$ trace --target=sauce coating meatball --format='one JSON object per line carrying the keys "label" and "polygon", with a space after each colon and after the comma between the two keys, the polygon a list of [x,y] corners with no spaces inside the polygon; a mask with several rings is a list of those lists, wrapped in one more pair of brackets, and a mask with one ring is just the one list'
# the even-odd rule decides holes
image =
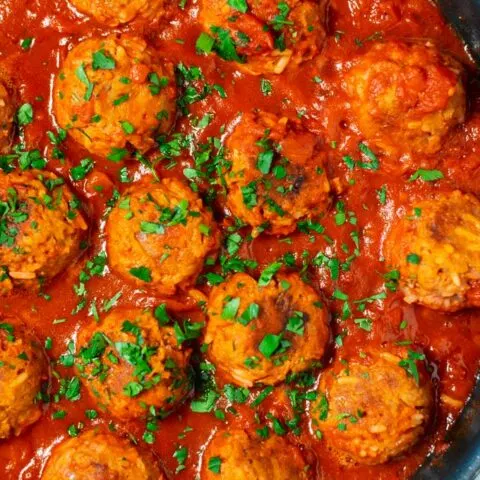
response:
{"label": "sauce coating meatball", "polygon": [[414,204],[404,217],[394,225],[386,245],[386,257],[389,264],[397,268],[400,273],[399,283],[407,303],[419,303],[430,308],[447,311],[455,311],[463,308],[480,305],[479,295],[480,267],[480,202],[475,196],[457,191],[437,195],[436,198],[427,199]]}
{"label": "sauce coating meatball", "polygon": [[225,282],[212,290],[208,303],[208,321],[206,330],[205,341],[208,345],[207,355],[224,377],[239,385],[249,387],[257,383],[274,384],[284,381],[288,374],[303,371],[316,365],[321,359],[329,339],[328,314],[319,297],[313,288],[303,282],[297,274],[279,274],[266,285],[261,285],[247,274],[240,273],[232,276]]}
{"label": "sauce coating meatball", "polygon": [[141,287],[150,287],[163,294],[168,295],[174,294],[178,287],[188,287],[200,272],[207,256],[214,253],[219,243],[218,232],[210,212],[205,209],[200,198],[186,186],[176,179],[164,179],[157,183],[147,181],[134,185],[126,191],[110,215],[106,226],[109,261],[112,269],[129,281]]}
{"label": "sauce coating meatball", "polygon": [[79,143],[92,153],[118,161],[128,154],[128,149],[135,149],[143,153],[154,145],[155,133],[168,131],[174,122],[176,89],[172,65],[157,58],[155,52],[149,48],[143,39],[125,34],[86,40],[77,45],[68,55],[56,80],[54,94],[54,109],[58,123]]}
{"label": "sauce coating meatball", "polygon": [[5,439],[13,435],[19,435],[28,427],[34,423],[41,417],[42,411],[40,400],[43,381],[48,381],[48,370],[46,358],[42,349],[36,338],[16,319],[0,317],[0,438]]}
{"label": "sauce coating meatball", "polygon": [[157,20],[164,12],[165,4],[165,0],[71,0],[71,3],[80,11],[95,18],[100,23],[113,27],[133,21],[140,20],[145,22]]}
{"label": "sauce coating meatball", "polygon": [[[237,62],[239,69],[253,75],[269,74],[281,74],[288,65],[297,65],[314,57],[319,51],[325,37],[324,22],[325,1],[317,2],[305,0],[289,0],[279,3],[272,0],[250,0],[237,9],[226,0],[200,1],[199,20],[208,34],[216,40],[213,49],[224,60]],[[225,44],[232,45],[232,48],[225,48]]]}
{"label": "sauce coating meatball", "polygon": [[191,351],[178,344],[173,327],[161,326],[150,311],[138,309],[116,309],[98,324],[94,323],[82,330],[79,336],[79,343],[82,347],[79,352],[76,364],[84,384],[98,404],[107,408],[112,415],[123,420],[142,418],[151,414],[151,408],[155,408],[155,415],[162,416],[172,411],[182,402],[191,390],[190,367],[189,360]]}
{"label": "sauce coating meatball", "polygon": [[10,94],[4,84],[0,80],[0,153],[7,154],[11,143],[14,127],[15,108],[11,98]]}
{"label": "sauce coating meatball", "polygon": [[317,400],[311,405],[312,428],[323,433],[328,444],[342,456],[342,461],[353,461],[363,464],[381,464],[405,452],[419,440],[425,432],[431,416],[433,405],[432,386],[421,361],[425,359],[424,355],[415,351],[398,348],[390,351],[370,349],[361,357],[336,361],[331,368],[322,374]]}
{"label": "sauce coating meatball", "polygon": [[63,480],[67,479],[84,480],[164,480],[165,477],[161,471],[154,457],[148,453],[137,448],[127,441],[112,433],[93,430],[89,430],[76,437],[64,441],[54,449],[42,476],[42,480]]}
{"label": "sauce coating meatball", "polygon": [[368,52],[359,57],[347,76],[346,80],[347,88],[356,122],[365,137],[387,153],[399,152],[404,153],[411,152],[432,154],[438,151],[450,129],[464,120],[466,108],[466,96],[462,78],[462,66],[451,57],[437,50],[434,46],[427,44],[408,44],[400,42],[376,43]]}
{"label": "sauce coating meatball", "polygon": [[299,121],[277,116],[266,112],[255,114],[245,114],[232,134],[226,141],[227,155],[231,163],[231,167],[225,178],[228,186],[227,206],[235,216],[251,226],[271,234],[288,234],[295,230],[297,221],[314,217],[324,212],[329,206],[330,185],[324,170],[325,155],[320,149],[321,145],[317,137],[303,129]]}
{"label": "sauce coating meatball", "polygon": [[87,228],[84,218],[77,209],[79,204],[62,179],[49,172],[32,170],[23,172],[0,173],[0,295],[6,295],[16,287],[37,290],[46,282],[50,280],[71,264],[79,256],[81,240]]}
{"label": "sauce coating meatball", "polygon": [[356,24],[361,23],[368,23],[370,27],[375,27],[379,30],[385,30],[390,29],[402,20],[402,14],[412,5],[402,0],[358,0],[350,7],[355,11],[356,15],[352,19]]}
{"label": "sauce coating meatball", "polygon": [[251,434],[244,429],[234,429],[225,431],[217,432],[204,453],[201,480],[242,480],[246,479],[253,480],[305,480],[309,477],[307,471],[308,467],[297,447],[289,444],[285,438],[277,436],[271,436],[267,439],[262,439],[255,433]]}

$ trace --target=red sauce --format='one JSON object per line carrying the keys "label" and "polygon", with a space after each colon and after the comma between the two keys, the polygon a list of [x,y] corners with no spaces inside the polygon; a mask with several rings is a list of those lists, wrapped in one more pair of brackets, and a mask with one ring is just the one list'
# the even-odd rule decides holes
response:
{"label": "red sauce", "polygon": [[[384,267],[379,260],[383,239],[398,208],[438,187],[424,182],[404,182],[416,168],[441,168],[447,178],[442,184],[479,194],[480,180],[480,129],[478,101],[474,87],[470,88],[470,111],[466,124],[455,131],[440,154],[433,158],[415,159],[414,165],[383,165],[379,173],[360,172],[348,173],[341,157],[346,154],[358,155],[357,145],[361,138],[350,126],[344,95],[340,87],[340,75],[352,57],[381,32],[384,38],[427,38],[458,56],[469,69],[473,68],[460,43],[429,0],[371,2],[354,0],[332,0],[329,10],[328,38],[322,55],[314,61],[280,76],[270,78],[273,88],[272,96],[261,95],[259,77],[237,74],[234,65],[210,56],[197,56],[194,45],[200,30],[195,18],[195,5],[180,13],[176,21],[160,30],[148,29],[141,32],[169,61],[201,66],[208,82],[222,84],[229,98],[212,95],[191,107],[192,113],[200,117],[207,112],[215,112],[213,123],[194,139],[202,143],[210,136],[218,136],[221,125],[230,125],[237,113],[259,108],[285,114],[303,113],[303,121],[313,131],[325,137],[327,145],[334,140],[339,147],[329,153],[328,171],[331,178],[354,178],[356,182],[341,195],[348,208],[356,213],[358,225],[339,229],[328,215],[323,223],[335,244],[352,243],[350,232],[355,229],[363,231],[362,254],[335,283],[325,270],[313,270],[313,283],[329,300],[336,287],[353,298],[368,297],[382,288]],[[25,141],[28,149],[38,148],[51,159],[51,147],[45,132],[56,129],[50,103],[53,80],[70,47],[86,37],[105,34],[107,30],[85,17],[78,17],[64,0],[0,0],[0,59],[2,67],[11,79],[17,98],[35,106],[35,122],[26,128]],[[343,333],[343,346],[331,347],[344,353],[356,351],[367,342],[378,343],[410,339],[424,349],[435,370],[436,395],[446,394],[462,402],[466,401],[473,386],[480,356],[480,319],[477,311],[446,314],[404,304],[399,294],[390,294],[383,304],[376,302],[367,306],[375,328],[370,333],[360,329],[350,320],[332,322],[333,336]],[[95,171],[84,181],[73,184],[73,188],[86,203],[91,227],[90,247],[81,260],[46,289],[52,300],[22,293],[0,299],[0,314],[20,314],[33,328],[41,340],[52,336],[53,348],[48,352],[51,359],[57,359],[82,326],[91,320],[85,310],[76,315],[71,314],[78,300],[72,288],[85,261],[100,251],[103,244],[101,216],[114,187],[123,190],[117,174],[121,166],[97,157]],[[21,436],[0,443],[0,478],[5,479],[37,479],[53,447],[67,436],[67,427],[78,422],[91,424],[83,412],[96,406],[83,389],[78,402],[62,401],[46,406],[43,418]],[[300,445],[317,472],[317,478],[405,478],[411,475],[429,452],[444,450],[444,434],[460,412],[441,403],[431,432],[411,453],[385,465],[370,467],[341,467],[322,442],[313,439],[304,420],[301,436],[288,438]],[[223,425],[211,414],[193,414],[188,404],[161,422],[154,448],[170,478],[194,479],[202,447],[215,429]],[[312,243],[305,234],[293,234],[291,243],[280,243],[277,238],[261,236],[249,244],[243,253],[259,261],[259,269],[286,252],[293,252],[300,263],[304,250],[313,255],[325,247],[325,240],[317,235]],[[165,300],[134,289],[112,274],[88,282],[89,299],[103,301],[122,291],[118,305],[154,306]],[[65,143],[66,163],[50,160],[48,168],[67,178],[69,169],[88,154],[69,138]],[[284,412],[286,400],[279,391],[260,406],[260,411]],[[228,416],[230,422],[241,425],[253,424],[253,410],[247,406],[238,406],[238,416]],[[185,469],[175,476],[177,461],[171,456],[179,445],[188,447],[189,454]],[[193,300],[171,299],[168,304],[175,310],[186,310],[183,315],[196,315]],[[141,437],[144,424],[118,425],[119,430]],[[388,183],[389,201],[379,208],[376,190]],[[141,176],[146,170],[137,163],[128,162],[130,175]],[[19,42],[26,37],[35,37],[33,48],[23,51]],[[180,118],[175,131],[188,132],[191,128],[188,120]],[[169,170],[158,168],[161,175],[182,176],[182,167]],[[69,413],[64,420],[52,420],[51,413],[63,408]],[[102,414],[93,424],[110,422],[108,415]],[[331,311],[338,311],[342,304],[330,301]],[[377,4],[370,13],[358,5]],[[71,374],[60,366],[54,367],[62,375]],[[397,328],[403,319],[408,323],[404,330]],[[316,75],[324,79],[320,84],[312,80]],[[54,319],[66,319],[63,323],[54,324]],[[192,430],[179,438],[188,426]]]}

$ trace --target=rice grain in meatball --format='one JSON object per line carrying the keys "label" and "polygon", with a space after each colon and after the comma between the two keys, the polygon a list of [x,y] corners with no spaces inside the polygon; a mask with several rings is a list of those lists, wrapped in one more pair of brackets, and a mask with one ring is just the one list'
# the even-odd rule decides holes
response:
{"label": "rice grain in meatball", "polygon": [[[220,57],[228,61],[236,61],[238,68],[252,75],[272,74],[281,74],[287,66],[296,66],[312,58],[320,51],[325,35],[324,25],[325,9],[325,2],[290,0],[280,3],[270,0],[249,1],[245,3],[247,10],[233,8],[228,0],[216,0],[212,1],[202,0],[200,4],[199,19],[207,34],[216,39],[217,43],[214,49]],[[223,48],[227,42],[236,46],[233,50]]]}
{"label": "rice grain in meatball", "polygon": [[218,245],[218,232],[210,212],[204,207],[200,198],[188,187],[174,179],[164,179],[157,183],[145,181],[130,187],[123,195],[109,217],[106,228],[109,262],[112,269],[130,282],[144,288],[148,287],[167,295],[175,294],[177,287],[187,287],[193,283],[200,272],[208,255],[213,255]]}
{"label": "rice grain in meatball", "polygon": [[88,227],[78,208],[79,203],[62,179],[50,172],[33,170],[22,172],[0,173],[0,296],[10,292],[16,287],[36,290],[67,268],[79,255],[81,241]]}
{"label": "rice grain in meatball", "polygon": [[33,334],[26,329],[18,320],[0,316],[0,439],[6,439],[14,435],[18,436],[26,429],[40,418],[42,413],[41,399],[42,383],[48,380],[48,368],[46,358],[40,344]]}
{"label": "rice grain in meatball", "polygon": [[449,55],[442,53],[430,44],[408,44],[400,42],[376,43],[367,53],[359,57],[347,76],[346,82],[354,117],[363,135],[377,146],[388,152],[433,154],[439,151],[448,132],[455,126],[464,121],[466,106],[466,96],[462,78],[462,66]]}
{"label": "rice grain in meatball", "polygon": [[400,287],[407,303],[419,303],[433,309],[452,311],[474,306],[480,306],[479,294],[480,278],[480,202],[475,196],[457,191],[440,194],[433,198],[423,200],[413,204],[400,221],[395,224],[385,246],[387,262],[400,271]]}
{"label": "rice grain in meatball", "polygon": [[138,309],[117,309],[112,312],[100,323],[93,323],[81,331],[79,338],[80,349],[76,365],[83,383],[100,406],[118,419],[129,420],[147,417],[154,408],[156,417],[166,415],[182,403],[191,390],[190,367],[189,360],[191,351],[178,343],[173,327],[160,325],[151,312]]}
{"label": "rice grain in meatball", "polygon": [[54,96],[54,109],[58,123],[79,143],[92,153],[117,161],[126,157],[130,148],[143,153],[154,145],[154,135],[170,130],[175,118],[175,100],[176,90],[172,64],[158,58],[154,50],[150,49],[143,39],[127,34],[85,40],[71,50],[64,62],[55,83]]}
{"label": "rice grain in meatball", "polygon": [[166,478],[161,471],[155,458],[150,454],[136,447],[130,442],[110,432],[90,430],[76,437],[65,440],[54,449],[42,476],[42,480],[125,480],[163,480]]}
{"label": "rice grain in meatball", "polygon": [[204,342],[208,345],[207,356],[226,379],[239,385],[249,387],[257,383],[276,384],[284,381],[288,374],[304,371],[318,364],[321,359],[329,339],[328,314],[318,295],[312,287],[304,283],[297,274],[278,275],[265,286],[260,286],[256,280],[244,273],[237,273],[212,290],[208,303],[208,320]]}
{"label": "rice grain in meatball", "polygon": [[288,443],[285,438],[273,435],[266,439],[262,439],[256,434],[240,429],[232,429],[217,432],[207,447],[203,456],[201,480],[208,480],[300,480],[306,480],[312,477],[308,472],[308,467],[298,448]]}
{"label": "rice grain in meatball", "polygon": [[335,362],[331,368],[323,373],[320,382],[317,400],[312,404],[310,412],[313,430],[320,430],[329,446],[339,453],[342,462],[354,461],[360,464],[374,465],[383,463],[404,453],[419,441],[425,432],[432,414],[433,404],[432,386],[422,363],[424,355],[416,351],[397,348],[391,351],[370,349],[361,356],[353,358],[345,358]]}
{"label": "rice grain in meatball", "polygon": [[325,153],[321,151],[321,145],[317,137],[302,128],[299,121],[263,112],[256,114],[245,114],[230,137],[226,140],[227,157],[231,162],[231,168],[225,177],[228,187],[227,206],[236,217],[253,227],[271,234],[287,235],[296,229],[298,221],[312,218],[326,211],[330,202],[330,185],[324,170]]}
{"label": "rice grain in meatball", "polygon": [[95,18],[98,22],[111,27],[115,27],[119,25],[139,20],[143,22],[150,22],[158,19],[165,13],[165,9],[168,8],[168,3],[163,0],[71,0],[71,3],[80,11]]}

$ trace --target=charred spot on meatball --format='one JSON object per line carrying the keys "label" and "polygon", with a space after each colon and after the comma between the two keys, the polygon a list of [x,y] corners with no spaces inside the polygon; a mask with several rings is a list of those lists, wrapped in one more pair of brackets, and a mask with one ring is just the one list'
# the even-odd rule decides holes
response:
{"label": "charred spot on meatball", "polygon": [[296,229],[298,221],[307,220],[324,213],[330,203],[330,185],[324,169],[325,156],[318,138],[303,129],[299,121],[264,112],[256,114],[244,114],[240,122],[226,142],[227,158],[231,163],[231,167],[225,176],[228,188],[227,205],[230,211],[243,222],[253,227],[255,235],[262,231],[272,234],[288,234]]}
{"label": "charred spot on meatball", "polygon": [[171,127],[175,119],[175,106],[176,88],[172,65],[158,58],[153,50],[149,48],[143,39],[127,34],[85,40],[70,51],[56,79],[54,93],[54,107],[56,118],[60,126],[68,131],[69,135],[90,152],[117,161],[127,157],[131,149],[144,153],[155,144],[154,138],[157,133],[166,133]]}
{"label": "charred spot on meatball", "polygon": [[80,202],[75,197],[62,179],[49,172],[32,170],[19,173],[15,171],[8,174],[0,173],[0,295],[6,295],[16,288],[23,288],[35,291],[59,274],[79,256],[82,239],[87,229],[87,225],[79,209]]}
{"label": "charred spot on meatball", "polygon": [[244,273],[232,275],[227,281],[212,290],[208,303],[208,319],[204,343],[208,345],[207,356],[224,378],[238,385],[249,387],[259,383],[272,385],[284,381],[288,374],[301,372],[317,366],[322,357],[329,339],[328,314],[319,296],[312,287],[304,283],[297,274],[277,275],[268,285],[260,286],[255,279]]}
{"label": "charred spot on meatball", "polygon": [[95,18],[99,23],[113,27],[135,21],[145,23],[157,20],[166,14],[166,11],[169,7],[169,3],[164,0],[71,0],[71,3],[80,11]]}
{"label": "charred spot on meatball", "polygon": [[463,69],[457,61],[447,54],[441,52],[429,44],[394,42],[376,43],[368,52],[358,57],[353,67],[347,75],[346,82],[354,118],[364,136],[370,141],[387,153],[414,153],[432,154],[439,151],[449,131],[454,127],[464,121],[466,108],[466,95],[463,83]]}
{"label": "charred spot on meatball", "polygon": [[0,439],[6,439],[12,436],[18,436],[41,417],[42,411],[41,401],[42,397],[42,385],[48,382],[48,369],[46,357],[36,337],[16,318],[0,317]]}
{"label": "charred spot on meatball", "polygon": [[[289,0],[278,3],[271,0],[251,1],[245,2],[245,7],[235,8],[228,0],[201,1],[200,5],[199,20],[210,39],[209,43],[214,42],[209,51],[213,49],[222,59],[229,61],[236,61],[239,69],[253,75],[269,74],[280,74],[289,66],[296,66],[314,57],[320,50],[325,37],[324,21],[325,13],[325,2]],[[196,47],[202,46],[201,37]]]}
{"label": "charred spot on meatball", "polygon": [[54,450],[46,465],[42,480],[63,480],[73,478],[77,480],[100,480],[109,479],[126,480],[130,479],[141,480],[164,480],[165,476],[162,472],[155,457],[149,452],[143,450],[115,434],[98,429],[99,430],[89,430],[76,437],[63,441]]}
{"label": "charred spot on meatball", "polygon": [[221,479],[228,480],[242,480],[246,479],[265,480],[289,480],[293,479],[304,480],[310,477],[308,471],[308,466],[297,447],[291,444],[283,437],[273,435],[264,440],[256,434],[242,429],[231,429],[217,432],[207,447],[203,456],[201,479],[206,480]]}
{"label": "charred spot on meatball", "polygon": [[84,384],[98,404],[109,411],[116,418],[127,420],[145,418],[155,412],[155,416],[165,416],[179,406],[191,391],[190,365],[189,361],[191,350],[178,342],[173,327],[160,325],[152,312],[138,309],[118,309],[110,313],[102,322],[87,327],[80,333],[79,344],[83,346],[78,353],[76,365]]}
{"label": "charred spot on meatball", "polygon": [[329,446],[337,452],[341,462],[374,465],[381,464],[404,453],[419,441],[424,434],[431,418],[434,403],[431,382],[428,377],[424,363],[425,355],[415,350],[397,347],[390,349],[369,349],[357,357],[337,360],[330,369],[322,373],[317,400],[312,404],[310,412],[312,430],[322,432]]}
{"label": "charred spot on meatball", "polygon": [[399,271],[399,284],[406,303],[418,303],[437,310],[452,311],[480,305],[477,294],[480,280],[480,251],[478,247],[480,239],[480,202],[475,196],[457,191],[453,191],[420,201],[412,205],[400,221],[395,224],[387,240],[385,248],[388,263]]}
{"label": "charred spot on meatball", "polygon": [[147,181],[134,185],[127,190],[111,213],[106,226],[109,261],[111,268],[128,281],[141,287],[154,289],[166,295],[173,295],[178,288],[187,288],[193,283],[202,269],[207,256],[214,255],[219,243],[219,235],[211,213],[204,207],[200,198],[189,188],[176,179],[164,179],[157,183]]}

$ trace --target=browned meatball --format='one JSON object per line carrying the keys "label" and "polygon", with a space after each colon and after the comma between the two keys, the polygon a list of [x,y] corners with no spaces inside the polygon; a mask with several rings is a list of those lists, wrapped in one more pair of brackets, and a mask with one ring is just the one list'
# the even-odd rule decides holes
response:
{"label": "browned meatball", "polygon": [[249,387],[257,383],[275,384],[283,381],[290,372],[300,372],[314,366],[322,357],[329,338],[328,314],[319,297],[313,288],[303,282],[297,274],[279,275],[266,286],[259,286],[258,282],[247,274],[240,273],[232,276],[226,282],[212,289],[208,303],[208,320],[205,341],[208,345],[207,355],[224,377],[240,385]]}
{"label": "browned meatball", "polygon": [[312,428],[323,433],[328,444],[341,454],[342,461],[355,461],[362,464],[381,464],[405,452],[421,438],[425,431],[431,417],[433,406],[432,386],[422,363],[424,355],[413,350],[394,348],[389,351],[372,349],[365,351],[364,355],[335,362],[332,368],[322,374],[317,400],[311,405]]}
{"label": "browned meatball", "polygon": [[298,448],[288,443],[284,437],[272,436],[267,439],[262,439],[255,433],[250,433],[245,430],[237,429],[217,432],[206,449],[203,457],[201,479],[206,480],[294,480],[305,480],[311,477],[308,473],[308,468]]}
{"label": "browned meatball", "polygon": [[[199,19],[207,34],[217,40],[213,48],[219,56],[229,61],[236,61],[239,69],[254,75],[273,73],[281,74],[287,66],[299,64],[314,57],[319,51],[325,37],[324,22],[324,6],[326,2],[317,2],[306,0],[290,0],[279,2],[271,0],[250,0],[245,3],[246,8],[236,9],[226,0],[217,0],[211,1],[201,0]],[[225,45],[234,45],[233,49],[225,48]]]}
{"label": "browned meatball", "polygon": [[0,154],[7,154],[11,144],[14,127],[15,108],[12,100],[10,94],[4,84],[0,80]]}
{"label": "browned meatball", "polygon": [[472,306],[480,306],[479,293],[480,279],[480,201],[472,195],[454,191],[417,202],[408,209],[402,219],[395,224],[385,246],[387,262],[398,269],[400,274],[400,287],[405,296],[405,301],[409,303],[420,303],[430,308],[447,311],[453,311]]}
{"label": "browned meatball", "polygon": [[82,347],[78,354],[77,366],[83,382],[95,400],[117,418],[126,420],[147,417],[151,412],[148,407],[153,407],[157,415],[162,416],[170,412],[183,402],[191,389],[190,369],[189,360],[191,351],[178,343],[173,327],[160,325],[151,312],[138,309],[117,309],[111,313],[100,323],[93,323],[80,332],[79,343]]}
{"label": "browned meatball", "polygon": [[156,20],[164,14],[168,3],[163,0],[71,0],[71,3],[82,12],[93,17],[100,23],[113,27],[133,21],[138,20],[146,22]]}
{"label": "browned meatball", "polygon": [[437,152],[441,147],[444,139],[450,129],[464,120],[466,107],[466,95],[462,80],[462,67],[451,57],[438,51],[435,47],[429,44],[408,44],[400,42],[376,43],[369,51],[358,58],[346,78],[347,87],[356,121],[365,137],[387,152],[407,153],[411,152],[431,154]]}
{"label": "browned meatball", "polygon": [[226,142],[227,155],[231,163],[231,169],[226,175],[228,190],[227,205],[231,212],[241,220],[255,228],[273,234],[289,234],[295,229],[299,220],[311,218],[325,212],[329,205],[330,186],[324,168],[325,155],[320,149],[320,143],[317,137],[303,129],[299,121],[263,112],[256,114],[245,114],[239,124]]}
{"label": "browned meatball", "polygon": [[157,58],[155,51],[149,48],[143,39],[125,34],[86,40],[77,45],[68,55],[55,82],[54,99],[55,115],[60,126],[66,129],[74,139],[92,153],[108,157],[115,161],[123,159],[131,148],[144,152],[154,145],[155,133],[168,131],[175,120],[175,101],[176,89],[172,65]]}
{"label": "browned meatball", "polygon": [[24,327],[19,320],[0,316],[0,439],[5,439],[13,435],[19,435],[27,428],[38,420],[42,414],[41,401],[42,382],[48,381],[48,368],[46,358],[42,349],[35,336]]}
{"label": "browned meatball", "polygon": [[119,437],[113,433],[94,430],[90,430],[75,437],[64,441],[54,449],[42,476],[42,480],[65,480],[69,479],[80,480],[164,480],[164,476],[155,459],[152,455],[139,449],[126,440]]}
{"label": "browned meatball", "polygon": [[177,287],[187,287],[193,283],[200,272],[207,256],[214,253],[219,243],[218,232],[210,212],[205,209],[200,198],[186,186],[176,179],[164,179],[157,183],[146,181],[132,186],[126,191],[109,217],[107,224],[107,245],[110,265],[113,270],[129,281],[141,287],[149,287],[168,296],[176,292]]}
{"label": "browned meatball", "polygon": [[4,295],[12,291],[15,286],[35,290],[64,270],[78,257],[82,238],[88,227],[77,206],[78,202],[62,179],[49,172],[33,171],[0,173],[0,295]]}

